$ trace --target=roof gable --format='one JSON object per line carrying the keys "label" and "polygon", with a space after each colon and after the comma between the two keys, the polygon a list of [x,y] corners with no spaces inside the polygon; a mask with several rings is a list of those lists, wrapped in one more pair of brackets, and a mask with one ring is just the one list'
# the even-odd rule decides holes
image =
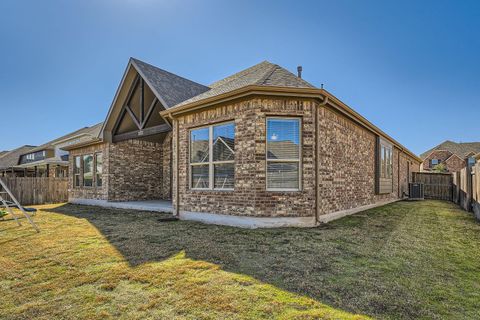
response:
{"label": "roof gable", "polygon": [[206,91],[210,90],[210,88],[174,74],[134,58],[131,58],[132,65],[136,68],[140,75],[144,79],[160,100],[165,108],[169,108],[188,99],[198,95]]}
{"label": "roof gable", "polygon": [[182,102],[176,105],[175,107],[184,105],[219,95],[244,87],[251,85],[279,87],[308,88],[315,88],[314,86],[278,65],[266,61],[265,61],[246,69],[220,80],[210,85],[211,90],[205,92]]}
{"label": "roof gable", "polygon": [[445,150],[457,155],[459,157],[463,159],[467,157],[471,154],[474,154],[480,152],[480,142],[473,142],[459,143],[447,140],[433,148],[421,154],[420,156],[423,160],[430,155],[433,151],[438,150]]}
{"label": "roof gable", "polygon": [[156,67],[134,58],[130,58],[129,62],[123,76],[113,100],[99,135],[99,137],[108,141],[112,141],[112,135],[118,120],[122,115],[125,104],[130,97],[131,91],[135,89],[135,84],[138,78],[142,79],[146,85],[153,93],[159,103],[158,106],[162,109],[167,109],[178,103],[208,90],[210,88]]}
{"label": "roof gable", "polygon": [[19,159],[21,155],[27,153],[31,150],[35,148],[35,146],[27,145],[14,149],[4,154],[0,157],[0,169],[5,169],[18,165]]}

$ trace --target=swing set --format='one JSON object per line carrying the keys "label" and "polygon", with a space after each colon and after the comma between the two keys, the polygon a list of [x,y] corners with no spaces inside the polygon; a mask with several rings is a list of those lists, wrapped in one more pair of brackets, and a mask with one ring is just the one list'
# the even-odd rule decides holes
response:
{"label": "swing set", "polygon": [[[13,208],[16,208],[20,210],[24,216],[32,226],[36,232],[40,232],[39,228],[32,219],[31,216],[35,215],[37,209],[31,208],[26,208],[21,205],[17,200],[10,190],[2,180],[0,177],[0,209],[3,208],[10,214],[20,227],[22,225],[19,219],[13,211]],[[4,198],[7,194],[12,201],[9,201]]]}

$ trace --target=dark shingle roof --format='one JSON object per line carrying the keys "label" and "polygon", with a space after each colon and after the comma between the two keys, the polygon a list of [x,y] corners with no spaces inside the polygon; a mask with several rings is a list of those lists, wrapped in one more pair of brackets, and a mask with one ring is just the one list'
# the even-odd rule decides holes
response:
{"label": "dark shingle roof", "polygon": [[184,101],[200,94],[210,89],[210,88],[156,67],[134,58],[130,58],[139,71],[144,77],[146,81],[150,83],[154,90],[165,102],[165,108],[169,108]]}
{"label": "dark shingle roof", "polygon": [[35,148],[35,146],[25,145],[23,146],[15,149],[8,152],[4,154],[0,157],[0,169],[7,169],[12,167],[18,165],[19,159],[21,155],[27,153]]}
{"label": "dark shingle roof", "polygon": [[266,61],[265,61],[218,81],[210,85],[211,90],[207,91],[175,105],[179,106],[212,97],[238,89],[249,85],[270,86],[305,88],[316,88],[306,81],[298,77],[287,70],[275,64]]}
{"label": "dark shingle roof", "polygon": [[471,153],[475,154],[480,152],[480,142],[473,142],[459,143],[447,140],[433,148],[421,154],[420,156],[422,159],[426,158],[429,154],[435,150],[444,150],[449,151],[455,154],[461,158],[465,158]]}
{"label": "dark shingle roof", "polygon": [[103,124],[103,122],[102,122],[95,125],[89,127],[85,127],[65,135],[43,144],[30,150],[28,150],[24,153],[29,153],[31,152],[44,150],[53,148],[56,142],[57,142],[71,138],[82,134],[89,134],[96,138],[98,135],[101,128]]}

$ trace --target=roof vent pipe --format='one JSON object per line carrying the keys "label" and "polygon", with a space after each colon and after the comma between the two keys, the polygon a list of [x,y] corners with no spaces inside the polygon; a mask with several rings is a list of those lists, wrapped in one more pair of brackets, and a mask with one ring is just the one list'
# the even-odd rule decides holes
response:
{"label": "roof vent pipe", "polygon": [[298,66],[297,69],[298,78],[302,78],[302,66]]}

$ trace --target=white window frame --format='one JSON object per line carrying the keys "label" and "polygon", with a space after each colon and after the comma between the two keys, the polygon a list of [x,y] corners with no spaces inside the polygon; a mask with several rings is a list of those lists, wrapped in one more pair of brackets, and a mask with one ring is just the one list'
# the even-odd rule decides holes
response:
{"label": "white window frame", "polygon": [[[302,191],[303,162],[302,151],[303,147],[302,130],[302,126],[303,126],[301,117],[275,116],[267,116],[265,120],[265,131],[266,135],[265,138],[265,173],[266,191],[273,192],[297,192]],[[299,123],[299,155],[298,159],[268,159],[268,119],[293,120],[297,120]],[[277,162],[281,163],[286,162],[298,162],[298,188],[268,188],[268,162]]]}
{"label": "white window frame", "polygon": [[[393,179],[393,146],[390,145],[381,140],[380,145],[380,178],[389,180]],[[382,161],[382,157],[385,157],[384,161]],[[387,154],[389,154],[389,157],[387,157]]]}
{"label": "white window frame", "polygon": [[[74,188],[81,188],[83,183],[81,181],[80,177],[82,174],[82,156],[80,155],[78,155],[73,157],[73,182]],[[78,168],[78,172],[76,172],[77,166],[76,160],[77,158],[79,159]],[[78,175],[78,186],[76,183],[76,178]]]}
{"label": "white window frame", "polygon": [[[82,175],[82,187],[85,188],[94,188],[95,186],[95,154],[93,153],[85,153],[87,154],[83,154],[81,159],[82,163],[82,171],[81,169]],[[92,156],[92,185],[90,186],[85,185],[85,157],[89,157],[87,156]]]}
{"label": "white window frame", "polygon": [[[101,151],[97,151],[99,152],[95,152],[94,157],[94,184],[95,188],[102,188],[103,186],[103,152]],[[97,159],[99,154],[100,155],[101,155],[102,160],[101,163],[101,173],[98,173],[97,169],[98,165]],[[101,175],[102,184],[100,185],[98,185],[98,175]]]}
{"label": "white window frame", "polygon": [[[199,127],[191,128],[189,131],[189,153],[188,157],[189,167],[189,186],[190,190],[194,190],[203,191],[207,190],[218,191],[234,191],[234,188],[214,188],[214,169],[215,165],[222,164],[234,164],[234,172],[235,170],[235,150],[233,150],[234,154],[234,160],[218,161],[213,161],[213,127],[220,126],[230,124],[234,124],[234,137],[236,134],[236,127],[234,121],[227,121]],[[208,128],[209,132],[209,140],[208,144],[209,148],[209,162],[200,162],[192,163],[191,160],[192,151],[191,148],[192,144],[191,137],[191,132],[197,130],[204,128]],[[205,166],[208,165],[209,171],[209,188],[196,188],[192,186],[192,167],[197,166]],[[235,184],[235,173],[234,175],[234,186]]]}

